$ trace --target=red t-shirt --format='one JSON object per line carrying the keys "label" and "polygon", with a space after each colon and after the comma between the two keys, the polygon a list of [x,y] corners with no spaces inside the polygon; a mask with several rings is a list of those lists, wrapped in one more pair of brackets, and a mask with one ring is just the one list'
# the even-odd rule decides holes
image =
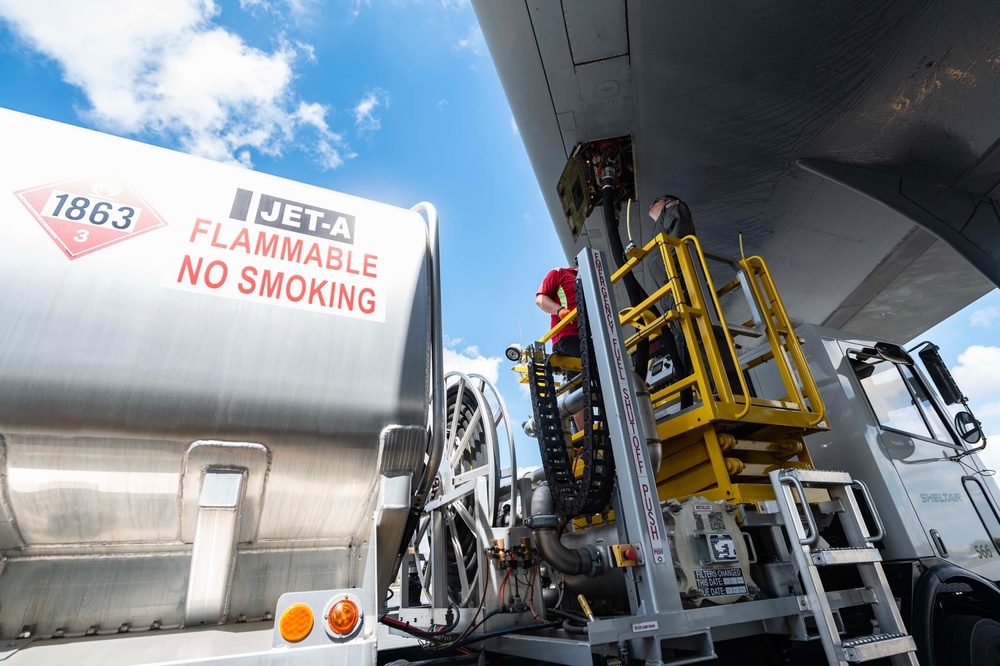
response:
{"label": "red t-shirt", "polygon": [[[560,268],[549,271],[538,289],[537,294],[543,294],[556,301],[562,306],[572,310],[576,308],[576,300],[575,283],[578,271],[574,268]],[[553,344],[563,337],[578,336],[579,330],[575,319],[552,339]],[[560,321],[558,315],[552,315],[550,328],[554,328]]]}

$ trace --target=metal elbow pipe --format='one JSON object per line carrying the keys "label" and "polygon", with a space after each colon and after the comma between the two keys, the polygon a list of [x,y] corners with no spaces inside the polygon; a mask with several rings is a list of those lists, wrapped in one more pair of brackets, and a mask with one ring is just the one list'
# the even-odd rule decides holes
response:
{"label": "metal elbow pipe", "polygon": [[[566,419],[583,409],[585,405],[584,393],[582,388],[578,388],[572,392],[560,396],[557,401],[560,417]],[[536,426],[533,416],[521,424],[526,435],[533,438],[536,436]],[[566,429],[564,423],[564,432],[570,432]]]}
{"label": "metal elbow pipe", "polygon": [[530,517],[538,516],[551,515],[553,512],[553,502],[550,490],[546,481],[542,480],[538,485],[532,494],[530,505]]}
{"label": "metal elbow pipe", "polygon": [[561,518],[555,515],[534,516],[524,523],[532,529],[535,542],[540,558],[562,573],[568,575],[582,575],[592,578],[604,573],[606,568],[603,555],[597,547],[590,544],[578,549],[568,548],[561,543],[557,530],[562,523]]}

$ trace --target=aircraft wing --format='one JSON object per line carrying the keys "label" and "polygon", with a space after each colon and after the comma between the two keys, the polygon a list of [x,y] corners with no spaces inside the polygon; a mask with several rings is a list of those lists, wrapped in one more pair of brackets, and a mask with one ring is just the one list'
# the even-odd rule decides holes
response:
{"label": "aircraft wing", "polygon": [[[586,244],[608,250],[599,206],[574,242],[555,188],[574,145],[611,137],[633,137],[637,202],[632,209],[633,236],[648,241],[653,231],[646,210],[658,195],[673,194],[689,202],[702,246],[721,254],[738,257],[741,231],[746,253],[765,256],[794,319],[907,341],[1000,284],[1000,203],[1000,113],[1000,4],[993,2],[853,2],[803,3],[790,0],[709,3],[702,0],[607,0],[539,1],[473,0],[473,5],[567,257]],[[920,219],[925,208],[945,226]]]}

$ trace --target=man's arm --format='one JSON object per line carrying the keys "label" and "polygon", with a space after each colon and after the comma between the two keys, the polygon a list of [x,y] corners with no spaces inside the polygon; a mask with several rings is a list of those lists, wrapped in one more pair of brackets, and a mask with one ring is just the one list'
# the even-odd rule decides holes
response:
{"label": "man's arm", "polygon": [[538,293],[536,296],[536,305],[544,312],[551,315],[555,315],[562,319],[571,311],[568,308],[562,307],[560,303],[552,298],[543,293]]}

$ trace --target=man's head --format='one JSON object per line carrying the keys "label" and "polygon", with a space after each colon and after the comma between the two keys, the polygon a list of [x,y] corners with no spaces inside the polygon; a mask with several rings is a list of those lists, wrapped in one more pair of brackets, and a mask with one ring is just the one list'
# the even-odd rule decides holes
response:
{"label": "man's head", "polygon": [[660,215],[664,210],[677,205],[681,203],[679,199],[672,195],[663,195],[654,200],[649,209],[649,215],[654,221],[658,219]]}
{"label": "man's head", "polygon": [[686,203],[672,195],[664,195],[657,198],[650,207],[649,214],[654,223],[654,233],[664,232],[670,235],[680,238],[695,234],[695,229],[690,210]]}

